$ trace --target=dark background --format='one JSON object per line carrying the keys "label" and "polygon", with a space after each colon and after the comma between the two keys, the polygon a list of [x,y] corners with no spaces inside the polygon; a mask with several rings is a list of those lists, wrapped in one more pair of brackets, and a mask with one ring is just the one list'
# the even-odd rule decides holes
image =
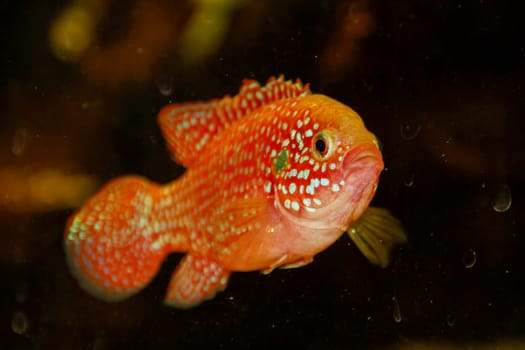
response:
{"label": "dark background", "polygon": [[[0,349],[236,348],[345,349],[525,348],[524,250],[525,102],[525,26],[519,0],[438,1],[431,0],[355,1],[218,1],[208,22],[223,20],[224,32],[207,45],[183,41],[197,8],[191,1],[112,1],[98,14],[91,45],[75,58],[62,58],[51,50],[49,33],[54,22],[72,3],[64,1],[0,1]],[[206,99],[235,93],[244,77],[265,81],[269,76],[281,74],[311,83],[312,91],[332,96],[359,111],[367,125],[382,141],[386,166],[374,204],[390,208],[403,222],[410,241],[395,251],[391,265],[383,270],[369,264],[345,235],[305,268],[274,272],[268,277],[255,272],[234,274],[225,292],[196,308],[184,311],[161,305],[169,277],[181,255],[169,256],[157,278],[141,293],[125,301],[109,305],[86,294],[68,272],[62,247],[64,223],[75,207],[105,181],[125,173],[138,173],[160,182],[172,181],[184,171],[171,160],[156,124],[156,112],[166,103]]]}

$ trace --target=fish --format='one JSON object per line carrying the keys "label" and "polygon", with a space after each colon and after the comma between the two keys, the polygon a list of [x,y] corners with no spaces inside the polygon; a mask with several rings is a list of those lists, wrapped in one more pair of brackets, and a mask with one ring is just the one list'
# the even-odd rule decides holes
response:
{"label": "fish", "polygon": [[173,253],[185,253],[172,274],[164,300],[165,305],[186,309],[200,304],[224,290],[233,272],[259,271],[267,274],[278,268],[297,268],[311,263],[315,255],[327,248],[346,232],[368,260],[381,267],[387,266],[392,249],[407,240],[401,223],[386,209],[370,206],[384,165],[378,139],[365,126],[361,118],[353,109],[325,95],[312,93],[309,84],[271,77],[263,86],[254,80],[244,80],[237,95],[198,102],[168,104],[158,113],[158,123],[173,159],[187,169],[180,177],[167,184],[158,184],[138,175],[124,175],[111,180],[70,216],[65,227],[64,246],[68,267],[81,287],[94,296],[106,301],[119,301],[138,293],[154,278],[167,255]]}

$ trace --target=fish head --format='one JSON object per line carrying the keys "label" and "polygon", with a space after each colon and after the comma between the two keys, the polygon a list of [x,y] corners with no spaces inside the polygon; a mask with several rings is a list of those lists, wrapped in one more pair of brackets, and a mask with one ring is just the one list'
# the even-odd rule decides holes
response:
{"label": "fish head", "polygon": [[343,232],[366,210],[376,190],[380,173],[384,166],[378,140],[365,126],[358,114],[352,109],[337,101],[323,95],[308,95],[293,102],[294,116],[285,135],[287,141],[274,160],[274,169],[281,170],[276,177],[275,201],[280,212],[290,222],[304,228],[328,230],[332,232]]}

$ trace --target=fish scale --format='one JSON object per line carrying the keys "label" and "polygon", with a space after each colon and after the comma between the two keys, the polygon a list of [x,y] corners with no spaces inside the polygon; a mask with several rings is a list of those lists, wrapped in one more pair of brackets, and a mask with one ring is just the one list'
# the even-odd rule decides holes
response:
{"label": "fish scale", "polygon": [[[373,211],[376,225],[359,225],[368,218],[365,212],[375,192],[383,163],[375,136],[366,130],[360,117],[348,107],[323,95],[311,94],[308,85],[286,81],[281,77],[261,86],[253,81],[244,81],[238,96],[191,104],[175,104],[164,108],[159,114],[159,124],[175,159],[189,168],[180,178],[162,186],[138,176],[125,176],[112,180],[84,204],[68,221],[65,236],[65,248],[70,269],[82,287],[94,295],[108,301],[120,300],[138,292],[154,277],[166,255],[172,252],[187,253],[173,272],[164,303],[187,309],[213,297],[225,288],[231,272],[259,270],[267,273],[277,267],[287,268],[298,267],[311,262],[314,255],[328,247],[350,226],[351,236],[365,256],[378,265],[385,266],[391,248],[405,240],[400,225],[384,211]],[[377,228],[379,232],[370,232],[369,227]]]}

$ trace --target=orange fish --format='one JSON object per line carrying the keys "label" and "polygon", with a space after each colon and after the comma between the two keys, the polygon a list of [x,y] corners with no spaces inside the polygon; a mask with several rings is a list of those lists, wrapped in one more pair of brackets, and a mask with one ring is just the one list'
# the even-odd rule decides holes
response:
{"label": "orange fish", "polygon": [[165,299],[166,304],[181,308],[191,307],[211,298],[226,287],[231,272],[259,270],[267,274],[276,268],[293,268],[311,263],[315,255],[329,246],[346,231],[368,259],[381,266],[386,266],[391,248],[406,240],[400,224],[387,210],[368,207],[374,194],[383,165],[382,156],[375,136],[367,130],[358,114],[348,107],[324,95],[314,94],[298,80],[294,82],[271,78],[264,87],[251,80],[244,81],[238,95],[199,103],[171,104],[160,111],[158,120],[169,147],[176,160],[188,168],[183,176],[167,185],[156,184],[138,176],[124,176],[110,181],[69,219],[65,233],[65,249],[70,270],[82,287],[95,296],[109,301],[122,299],[136,293],[146,286],[156,274],[165,257],[172,252],[186,252],[172,276]]}

